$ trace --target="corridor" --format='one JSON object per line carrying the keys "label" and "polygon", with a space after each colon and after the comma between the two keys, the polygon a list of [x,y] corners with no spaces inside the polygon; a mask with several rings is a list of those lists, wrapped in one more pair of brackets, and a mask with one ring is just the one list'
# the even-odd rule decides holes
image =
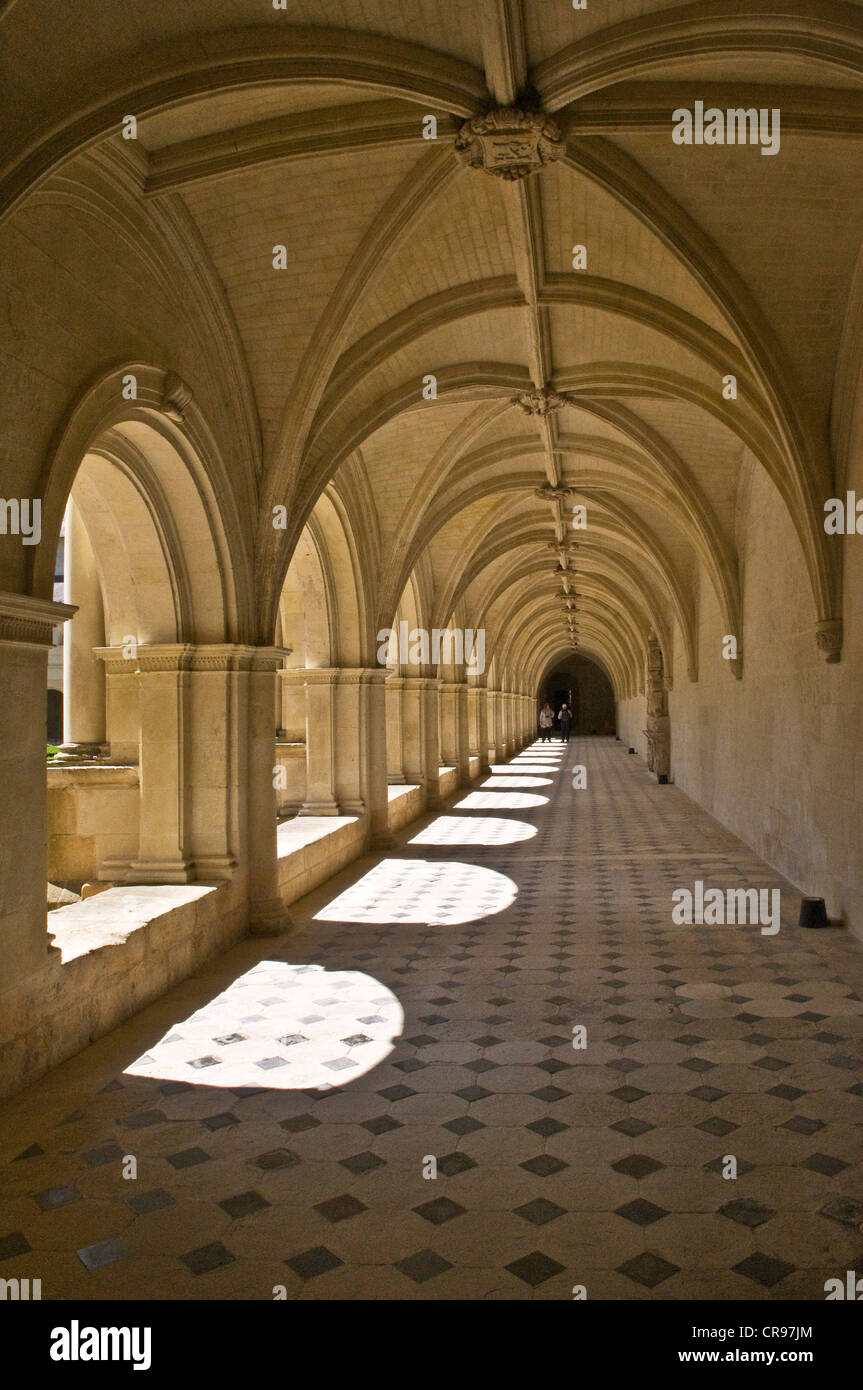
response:
{"label": "corridor", "polygon": [[[304,1299],[571,1299],[580,1285],[589,1299],[823,1299],[825,1280],[863,1267],[863,1179],[857,1119],[863,1087],[863,950],[845,931],[798,929],[799,894],[674,786],[662,786],[612,737],[531,746],[399,833],[397,849],[366,856],[293,907],[295,933],[274,941],[248,940],[15,1098],[1,1111],[0,1276],[42,1278],[43,1299],[273,1298]],[[781,931],[771,936],[751,926],[673,925],[671,893],[699,881],[711,886],[781,889]],[[573,786],[576,766],[586,768],[586,787]]]}

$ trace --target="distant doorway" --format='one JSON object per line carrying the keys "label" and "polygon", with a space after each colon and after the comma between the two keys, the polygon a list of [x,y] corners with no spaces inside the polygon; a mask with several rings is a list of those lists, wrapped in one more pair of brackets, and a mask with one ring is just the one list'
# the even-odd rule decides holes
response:
{"label": "distant doorway", "polygon": [[616,730],[616,718],[614,696],[610,681],[604,671],[594,662],[577,653],[563,665],[553,668],[545,684],[556,716],[562,704],[566,701],[572,712],[572,735],[612,735]]}

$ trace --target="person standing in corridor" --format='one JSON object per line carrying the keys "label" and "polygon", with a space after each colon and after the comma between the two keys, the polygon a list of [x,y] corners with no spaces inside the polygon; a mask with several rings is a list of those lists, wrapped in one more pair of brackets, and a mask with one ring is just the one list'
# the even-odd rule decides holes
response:
{"label": "person standing in corridor", "polygon": [[565,702],[559,711],[557,716],[561,734],[561,742],[569,742],[571,722],[571,712]]}
{"label": "person standing in corridor", "polygon": [[542,742],[551,741],[551,732],[554,719],[554,715],[552,707],[547,701],[539,715],[539,724],[541,735]]}

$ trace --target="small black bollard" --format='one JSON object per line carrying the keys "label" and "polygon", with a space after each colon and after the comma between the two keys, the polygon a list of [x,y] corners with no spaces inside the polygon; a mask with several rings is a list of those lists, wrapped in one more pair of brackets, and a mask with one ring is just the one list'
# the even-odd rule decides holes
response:
{"label": "small black bollard", "polygon": [[629,755],[630,754],[635,754],[636,750],[634,748],[630,747],[628,750]]}
{"label": "small black bollard", "polygon": [[658,778],[658,785],[668,785],[668,774],[660,774]]}
{"label": "small black bollard", "polygon": [[799,926],[803,928],[823,928],[828,926],[825,899],[817,897],[803,896],[801,902],[799,920]]}

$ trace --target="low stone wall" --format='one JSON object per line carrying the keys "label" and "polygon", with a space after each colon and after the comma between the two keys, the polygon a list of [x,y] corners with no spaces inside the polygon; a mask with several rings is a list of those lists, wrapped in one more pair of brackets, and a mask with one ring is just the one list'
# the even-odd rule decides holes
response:
{"label": "low stone wall", "polygon": [[279,887],[283,904],[288,905],[313,890],[362,854],[366,846],[367,817],[297,817],[278,826]]}
{"label": "low stone wall", "polygon": [[139,776],[137,767],[95,765],[87,766],[47,766],[48,880],[54,884],[95,880],[102,865],[108,857],[133,858],[137,852],[139,837]]}
{"label": "low stone wall", "polygon": [[457,791],[459,785],[458,768],[441,768],[439,778],[439,790],[441,798],[445,798]]}
{"label": "low stone wall", "polygon": [[388,823],[390,831],[394,833],[423,813],[423,789],[421,785],[392,785],[389,789]]}
{"label": "low stone wall", "polygon": [[53,949],[46,934],[46,966],[0,996],[4,1041],[0,1047],[0,1096],[8,1095],[72,1056],[165,993],[211,957],[229,948],[246,933],[247,913],[239,883],[218,883],[183,885],[139,885],[114,888],[51,913],[48,920]]}
{"label": "low stone wall", "polygon": [[[214,884],[117,886],[49,914],[45,967],[0,996],[4,1041],[0,1047],[0,1098],[27,1085],[166,993],[212,957],[228,949],[247,933],[246,881],[240,879]],[[137,848],[137,814],[132,835],[130,805],[138,805],[138,772],[132,767],[50,768],[49,791],[58,842],[53,863],[55,878],[93,879],[102,861],[126,834],[125,854]],[[328,880],[366,851],[368,836],[368,817],[295,817],[277,827],[281,900],[288,906]],[[424,812],[423,787],[411,785],[390,787],[389,824],[399,830]],[[441,769],[439,790],[444,798],[458,790],[457,768]],[[471,776],[478,773],[478,759],[471,759]]]}

